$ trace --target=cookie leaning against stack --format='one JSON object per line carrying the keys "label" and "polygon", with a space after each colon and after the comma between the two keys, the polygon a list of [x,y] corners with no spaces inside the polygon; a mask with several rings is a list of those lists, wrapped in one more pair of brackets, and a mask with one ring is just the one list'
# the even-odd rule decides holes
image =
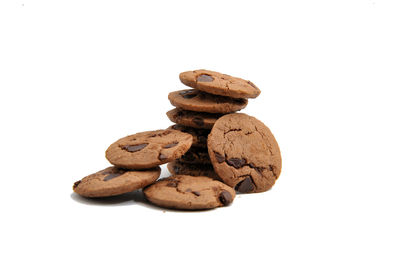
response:
{"label": "cookie leaning against stack", "polygon": [[168,168],[172,174],[183,174],[202,175],[205,173],[214,178],[220,178],[213,170],[208,152],[207,141],[207,137],[217,120],[227,114],[233,113],[246,107],[248,103],[248,98],[255,98],[260,94],[260,90],[251,82],[238,78],[212,71],[206,70],[197,70],[193,71],[182,72],[179,77],[182,83],[193,89],[188,89],[171,92],[168,97],[170,101],[176,108],[167,112],[167,116],[172,122],[177,123],[172,128],[189,133],[194,137],[195,147],[191,148],[185,155],[175,161],[168,164]]}

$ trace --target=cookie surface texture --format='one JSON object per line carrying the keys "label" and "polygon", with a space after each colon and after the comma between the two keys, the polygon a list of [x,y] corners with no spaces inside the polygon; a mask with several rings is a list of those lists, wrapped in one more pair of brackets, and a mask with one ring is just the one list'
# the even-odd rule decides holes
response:
{"label": "cookie surface texture", "polygon": [[81,180],[74,183],[73,190],[78,194],[85,197],[105,197],[118,195],[136,190],[142,188],[155,182],[160,175],[161,169],[158,167],[146,170],[130,170],[120,169],[116,167],[109,167],[105,169],[85,177]]}
{"label": "cookie surface texture", "polygon": [[217,121],[208,137],[208,148],[210,159],[216,172],[225,183],[242,193],[261,192],[268,190],[273,186],[281,171],[281,156],[279,146],[271,132],[262,122],[255,118],[244,114],[230,114],[222,117]]}
{"label": "cookie surface texture", "polygon": [[233,98],[255,98],[261,93],[260,89],[251,82],[240,78],[234,77],[216,72],[207,70],[197,70],[193,71],[182,72],[179,76],[182,83],[190,87],[204,91],[208,93],[213,94],[232,97]]}
{"label": "cookie surface texture", "polygon": [[177,175],[157,181],[157,182],[144,189],[144,193],[147,199],[154,204],[163,207],[177,209],[197,210],[200,209],[210,209],[229,205],[235,199],[235,191],[230,187],[220,182],[207,177],[182,175]]}
{"label": "cookie surface texture", "polygon": [[154,167],[174,160],[182,156],[191,146],[193,137],[189,134],[177,130],[168,129],[164,130],[161,130],[142,132],[122,138],[110,145],[106,152],[106,157],[110,163],[121,168],[132,169],[145,169]]}

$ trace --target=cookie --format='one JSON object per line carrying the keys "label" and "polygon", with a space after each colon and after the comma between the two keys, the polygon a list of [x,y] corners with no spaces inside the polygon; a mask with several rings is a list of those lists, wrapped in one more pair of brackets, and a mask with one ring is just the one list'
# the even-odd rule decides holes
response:
{"label": "cookie", "polygon": [[239,114],[231,114],[223,116],[217,121],[208,137],[208,149],[211,162],[216,172],[224,182],[238,191],[243,193],[256,192],[262,192],[268,190],[273,186],[281,171],[281,156],[279,146],[271,132],[262,122],[253,117],[241,113]]}
{"label": "cookie", "polygon": [[144,189],[144,193],[147,199],[154,204],[163,207],[177,209],[197,210],[198,209],[209,209],[228,205],[233,202],[235,195],[235,191],[230,187],[220,182],[207,177],[199,176],[177,175],[157,181],[157,182]]}
{"label": "cookie", "polygon": [[247,99],[237,99],[223,96],[219,96],[210,94],[197,90],[189,89],[185,90],[176,91],[169,93],[168,97],[172,105],[182,109],[187,110],[199,112],[216,113],[229,113],[241,110],[247,105],[248,101]]}
{"label": "cookie", "polygon": [[202,148],[194,147],[192,147],[181,157],[176,160],[183,163],[192,164],[211,164],[210,159],[207,148],[206,149]]}
{"label": "cookie", "polygon": [[110,163],[121,168],[134,169],[142,169],[151,168],[174,160],[182,156],[190,147],[192,143],[192,135],[177,130],[168,129],[164,130],[161,130],[142,132],[122,138],[110,145],[106,152],[106,157]]}
{"label": "cookie", "polygon": [[105,197],[118,195],[139,189],[151,184],[157,180],[160,175],[161,169],[158,167],[146,170],[127,170],[114,167],[110,167],[85,177],[81,180],[74,183],[73,190],[78,194],[85,197]]}
{"label": "cookie", "polygon": [[214,170],[211,164],[192,164],[182,163],[176,160],[167,164],[167,167],[170,173],[176,175],[183,175],[200,176],[204,176],[212,178],[221,181],[219,177]]}
{"label": "cookie", "polygon": [[168,117],[172,122],[186,126],[195,128],[206,129],[211,129],[218,118],[222,116],[224,114],[215,114],[196,112],[188,111],[176,108],[171,110],[166,113]]}
{"label": "cookie", "polygon": [[255,98],[259,95],[261,91],[251,82],[240,78],[234,77],[216,72],[207,70],[196,70],[194,71],[189,71],[181,73],[179,77],[182,83],[193,88],[212,94],[227,96],[234,98]]}
{"label": "cookie", "polygon": [[193,139],[192,147],[196,147],[207,148],[207,138],[210,131],[209,129],[198,129],[177,124],[176,124],[169,127],[171,129],[178,130],[192,135]]}

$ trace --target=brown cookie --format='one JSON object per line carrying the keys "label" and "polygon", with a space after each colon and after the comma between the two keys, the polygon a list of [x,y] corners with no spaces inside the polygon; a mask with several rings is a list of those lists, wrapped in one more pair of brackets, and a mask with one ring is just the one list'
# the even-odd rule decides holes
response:
{"label": "brown cookie", "polygon": [[147,199],[154,204],[163,207],[177,209],[186,209],[190,210],[205,209],[209,209],[229,205],[235,199],[235,191],[231,188],[223,183],[204,176],[198,176],[179,175],[160,180],[152,185],[144,189],[144,193]]}
{"label": "brown cookie", "polygon": [[186,153],[176,160],[183,163],[192,164],[211,164],[210,159],[207,148],[191,147]]}
{"label": "brown cookie", "polygon": [[127,170],[114,167],[109,167],[105,169],[85,177],[81,180],[74,183],[73,190],[78,194],[85,197],[105,197],[118,195],[139,189],[151,184],[156,181],[159,176],[161,171],[160,167],[158,167],[146,170]]}
{"label": "brown cookie", "polygon": [[209,129],[198,129],[177,124],[176,124],[169,127],[171,129],[178,130],[192,135],[193,139],[192,147],[196,147],[207,148],[207,138],[210,131]]}
{"label": "brown cookie", "polygon": [[168,117],[171,121],[185,126],[204,129],[211,129],[218,118],[222,116],[224,114],[215,114],[196,112],[188,111],[176,108],[171,110],[166,113]]}
{"label": "brown cookie", "polygon": [[161,130],[142,132],[122,138],[110,145],[106,152],[106,158],[114,165],[122,168],[133,169],[140,169],[151,168],[174,160],[182,156],[190,147],[193,139],[191,135],[177,130],[168,129],[164,130]]}
{"label": "brown cookie", "polygon": [[208,150],[211,161],[215,170],[224,182],[239,191],[244,193],[253,192],[262,192],[271,188],[280,174],[281,170],[281,156],[279,147],[274,137],[269,129],[260,121],[253,117],[240,113],[242,114],[231,114],[221,117],[215,124],[208,138]]}
{"label": "brown cookie", "polygon": [[220,96],[209,94],[198,90],[191,89],[185,90],[176,91],[169,93],[168,97],[172,105],[182,109],[187,110],[199,112],[216,113],[229,113],[241,110],[247,105],[248,101],[247,99],[238,99],[222,96]]}
{"label": "brown cookie", "polygon": [[194,71],[189,71],[181,73],[179,77],[182,83],[193,88],[213,94],[232,97],[233,98],[255,98],[259,95],[261,91],[251,82],[240,78],[234,77],[216,72],[207,70],[196,70]]}
{"label": "brown cookie", "polygon": [[167,164],[167,167],[170,173],[176,175],[183,175],[200,176],[204,176],[212,178],[217,180],[222,181],[216,173],[213,168],[211,164],[192,164],[182,163],[176,160]]}

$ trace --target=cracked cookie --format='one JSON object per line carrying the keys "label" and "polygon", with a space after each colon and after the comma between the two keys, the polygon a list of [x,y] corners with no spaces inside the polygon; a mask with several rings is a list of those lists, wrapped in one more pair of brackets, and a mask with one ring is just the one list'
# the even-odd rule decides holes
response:
{"label": "cracked cookie", "polygon": [[182,72],[179,76],[182,83],[190,87],[212,94],[227,96],[234,98],[255,98],[259,95],[261,91],[251,82],[240,78],[234,77],[216,72],[207,70],[197,70],[193,71]]}
{"label": "cracked cookie", "polygon": [[172,122],[186,126],[191,127],[203,129],[211,129],[218,118],[222,116],[223,114],[194,112],[176,108],[171,110],[166,113],[168,117]]}
{"label": "cracked cookie", "polygon": [[216,172],[225,183],[242,193],[261,192],[268,190],[273,186],[281,171],[281,156],[279,146],[270,130],[260,121],[255,118],[242,113],[225,115],[217,121],[208,137],[208,150],[211,162]]}
{"label": "cracked cookie", "polygon": [[110,145],[106,152],[106,157],[112,165],[128,169],[142,169],[151,168],[174,160],[182,156],[191,146],[193,137],[189,134],[177,130],[167,129],[165,130],[161,130],[142,132],[122,138]]}
{"label": "cracked cookie", "polygon": [[230,187],[220,182],[207,177],[201,176],[178,175],[163,179],[162,179],[151,185],[143,190],[146,197],[149,201],[156,205],[163,207],[177,209],[197,210],[198,209],[210,209],[223,206],[226,206],[233,202],[235,195],[235,191]]}
{"label": "cracked cookie", "polygon": [[168,97],[172,105],[182,109],[187,110],[199,112],[216,113],[229,113],[241,110],[247,105],[248,101],[247,99],[238,98],[238,99],[228,97],[209,94],[198,90],[191,89],[176,91],[169,93]]}
{"label": "cracked cookie", "polygon": [[181,157],[176,160],[183,163],[192,164],[211,164],[210,159],[207,148],[192,147]]}
{"label": "cracked cookie", "polygon": [[105,197],[118,195],[139,189],[151,184],[156,181],[159,176],[161,171],[160,167],[146,170],[126,170],[115,167],[109,167],[100,171],[85,177],[81,180],[74,183],[73,188],[74,192],[85,197]]}
{"label": "cracked cookie", "polygon": [[198,129],[191,127],[176,124],[169,127],[171,129],[182,131],[182,132],[191,134],[193,138],[193,140],[192,147],[196,147],[207,148],[207,138],[210,131],[209,129]]}
{"label": "cracked cookie", "polygon": [[216,173],[213,168],[211,164],[192,164],[182,163],[176,160],[167,164],[168,169],[171,174],[180,175],[202,176],[204,176],[212,178],[217,180],[222,181]]}

